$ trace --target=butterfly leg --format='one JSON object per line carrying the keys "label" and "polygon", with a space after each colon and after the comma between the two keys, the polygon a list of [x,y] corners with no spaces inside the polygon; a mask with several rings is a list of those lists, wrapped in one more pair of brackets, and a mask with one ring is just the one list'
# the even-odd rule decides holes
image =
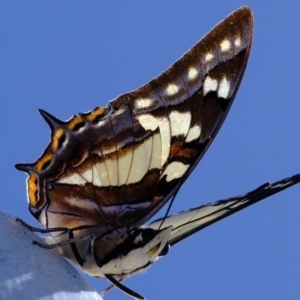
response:
{"label": "butterfly leg", "polygon": [[85,236],[80,236],[69,239],[68,240],[56,243],[48,244],[43,243],[35,241],[31,242],[34,244],[45,249],[53,249],[58,247],[62,247],[73,243],[79,241],[80,241],[91,238],[93,237],[91,235],[87,235]]}
{"label": "butterfly leg", "polygon": [[54,228],[44,229],[33,227],[26,223],[26,222],[19,218],[15,218],[16,222],[20,222],[23,226],[33,232],[46,233],[56,232],[60,232],[65,233],[69,231],[69,229],[64,227],[58,227]]}
{"label": "butterfly leg", "polygon": [[[101,297],[105,297],[103,296],[110,291],[114,288],[115,288],[115,285],[111,284],[111,285],[104,289],[99,293]],[[122,280],[119,280],[119,282],[122,282]]]}
{"label": "butterfly leg", "polygon": [[[113,286],[117,287],[118,288],[123,292],[128,295],[134,298],[135,299],[141,300],[145,300],[145,298],[134,291],[130,289],[122,284],[121,285],[121,281],[116,280],[113,276],[109,274],[105,274],[106,279],[113,284]],[[110,287],[104,290],[110,289],[108,290],[112,289]]]}

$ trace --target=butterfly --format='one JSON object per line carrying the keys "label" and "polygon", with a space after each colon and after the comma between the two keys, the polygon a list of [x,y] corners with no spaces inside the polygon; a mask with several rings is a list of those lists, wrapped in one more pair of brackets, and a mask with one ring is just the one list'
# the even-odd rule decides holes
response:
{"label": "butterfly", "polygon": [[165,217],[145,225],[165,204],[171,205],[179,189],[194,169],[214,139],[225,119],[235,97],[245,71],[251,47],[253,32],[253,16],[250,7],[242,7],[228,16],[166,71],[140,88],[116,98],[104,107],[98,107],[87,113],[81,113],[67,121],[61,121],[44,110],[39,111],[51,128],[51,141],[37,161],[29,164],[17,164],[16,168],[28,173],[27,184],[29,211],[46,229],[40,229],[22,223],[33,231],[50,234],[45,243],[34,242],[45,249],[53,248],[72,261],[82,270],[92,276],[106,279],[121,290],[134,298],[145,299],[141,295],[120,283],[133,274],[145,270],[169,251],[170,247],[202,229],[244,208],[295,184],[300,182],[300,174],[271,184],[265,184],[253,191],[243,195],[205,205],[169,216],[167,211]]}

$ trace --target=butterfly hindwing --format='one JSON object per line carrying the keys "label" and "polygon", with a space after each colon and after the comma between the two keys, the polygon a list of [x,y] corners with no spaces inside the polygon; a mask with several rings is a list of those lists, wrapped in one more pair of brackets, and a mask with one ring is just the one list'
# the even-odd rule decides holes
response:
{"label": "butterfly hindwing", "polygon": [[156,220],[149,225],[150,228],[157,229],[161,226],[163,221],[163,226],[173,226],[172,232],[169,239],[170,245],[173,245],[181,241],[191,235],[245,208],[262,200],[286,189],[300,182],[300,174],[298,174],[274,183],[267,183],[262,185],[256,189],[243,195],[230,198],[225,200],[221,200],[182,212],[175,215],[171,215],[164,219],[160,219]]}

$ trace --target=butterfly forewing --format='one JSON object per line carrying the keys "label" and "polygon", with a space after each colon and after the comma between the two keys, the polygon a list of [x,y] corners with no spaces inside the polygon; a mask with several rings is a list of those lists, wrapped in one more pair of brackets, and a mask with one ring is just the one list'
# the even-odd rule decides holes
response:
{"label": "butterfly forewing", "polygon": [[[245,70],[252,41],[253,19],[251,9],[243,7],[232,14],[218,25],[166,71],[148,83],[136,90],[118,97],[105,107],[99,107],[90,112],[80,114],[65,122],[57,119],[46,112],[41,113],[51,128],[51,141],[41,157],[34,164],[20,164],[16,167],[29,173],[28,190],[30,211],[46,228],[72,228],[85,227],[82,231],[74,231],[74,235],[92,234],[93,230],[87,226],[97,226],[97,236],[110,230],[121,227],[139,227],[158,211],[175,193],[202,157],[219,130],[232,104]],[[57,242],[68,237],[56,237]]]}
{"label": "butterfly forewing", "polygon": [[251,45],[253,21],[250,9],[242,8],[228,17],[215,28],[165,72],[137,90],[120,96],[103,108],[97,108],[91,112],[76,116],[64,123],[44,111],[40,111],[52,129],[51,143],[36,163],[29,165],[18,165],[20,169],[25,169],[30,173],[28,184],[30,206],[36,217],[47,227],[70,227],[95,224],[117,226],[126,222],[138,227],[158,211],[171,197],[200,160],[214,138],[223,122],[233,101],[243,75],[247,62]]}
{"label": "butterfly forewing", "polygon": [[[141,145],[141,153],[148,152],[147,160],[135,150],[133,162],[137,167],[129,166],[130,172],[143,169],[139,176],[132,176],[132,181],[125,183],[136,185],[134,202],[145,202],[145,209],[139,213],[139,219],[134,219],[137,225],[146,221],[172,196],[176,189],[189,174],[201,158],[217,133],[224,120],[233,101],[243,75],[248,58],[251,45],[253,20],[249,9],[245,8],[234,13],[222,22],[165,72],[147,84],[137,90],[121,96],[110,103],[116,111],[128,106],[132,112],[132,122],[137,145]],[[144,195],[150,195],[150,201]],[[151,141],[147,134],[153,136]],[[125,154],[131,158],[132,154]]]}

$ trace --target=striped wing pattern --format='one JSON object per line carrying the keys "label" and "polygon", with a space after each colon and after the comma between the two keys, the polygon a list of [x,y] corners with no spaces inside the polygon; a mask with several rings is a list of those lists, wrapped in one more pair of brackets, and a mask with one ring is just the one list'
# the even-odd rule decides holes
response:
{"label": "striped wing pattern", "polygon": [[163,226],[173,226],[169,241],[170,245],[173,245],[181,241],[191,235],[241,210],[266,198],[271,196],[300,182],[300,173],[291,177],[279,181],[272,184],[268,183],[262,185],[256,189],[243,195],[230,198],[225,200],[221,200],[182,212],[176,215],[170,216],[165,219],[159,219],[150,224],[149,227],[157,230],[161,225],[163,220]]}
{"label": "striped wing pattern", "polygon": [[95,225],[115,227],[126,224],[140,226],[158,211],[171,197],[197,164],[213,140],[224,120],[234,99],[245,69],[251,47],[253,20],[250,8],[242,8],[225,19],[165,72],[137,90],[120,96],[105,107],[96,109],[88,113],[78,115],[65,122],[59,120],[44,111],[39,111],[51,127],[51,141],[41,157],[34,164],[18,164],[17,168],[29,172],[28,184],[29,204],[31,212],[46,228],[57,227],[71,228],[84,225]]}
{"label": "striped wing pattern", "polygon": [[51,141],[37,161],[29,164],[16,164],[17,169],[28,172],[27,184],[29,208],[34,217],[43,225],[59,245],[58,251],[76,263],[86,272],[93,276],[106,278],[116,286],[137,299],[144,299],[139,295],[125,287],[119,281],[150,266],[157,258],[166,254],[169,246],[212,223],[255,202],[252,198],[239,197],[201,207],[166,219],[156,221],[147,228],[141,228],[155,213],[173,197],[200,160],[218,132],[234,100],[246,67],[251,47],[253,30],[253,16],[250,8],[242,7],[227,17],[167,70],[157,77],[138,89],[118,97],[104,107],[98,107],[87,113],[81,113],[67,121],[61,121],[43,110],[39,111],[51,128]]}

